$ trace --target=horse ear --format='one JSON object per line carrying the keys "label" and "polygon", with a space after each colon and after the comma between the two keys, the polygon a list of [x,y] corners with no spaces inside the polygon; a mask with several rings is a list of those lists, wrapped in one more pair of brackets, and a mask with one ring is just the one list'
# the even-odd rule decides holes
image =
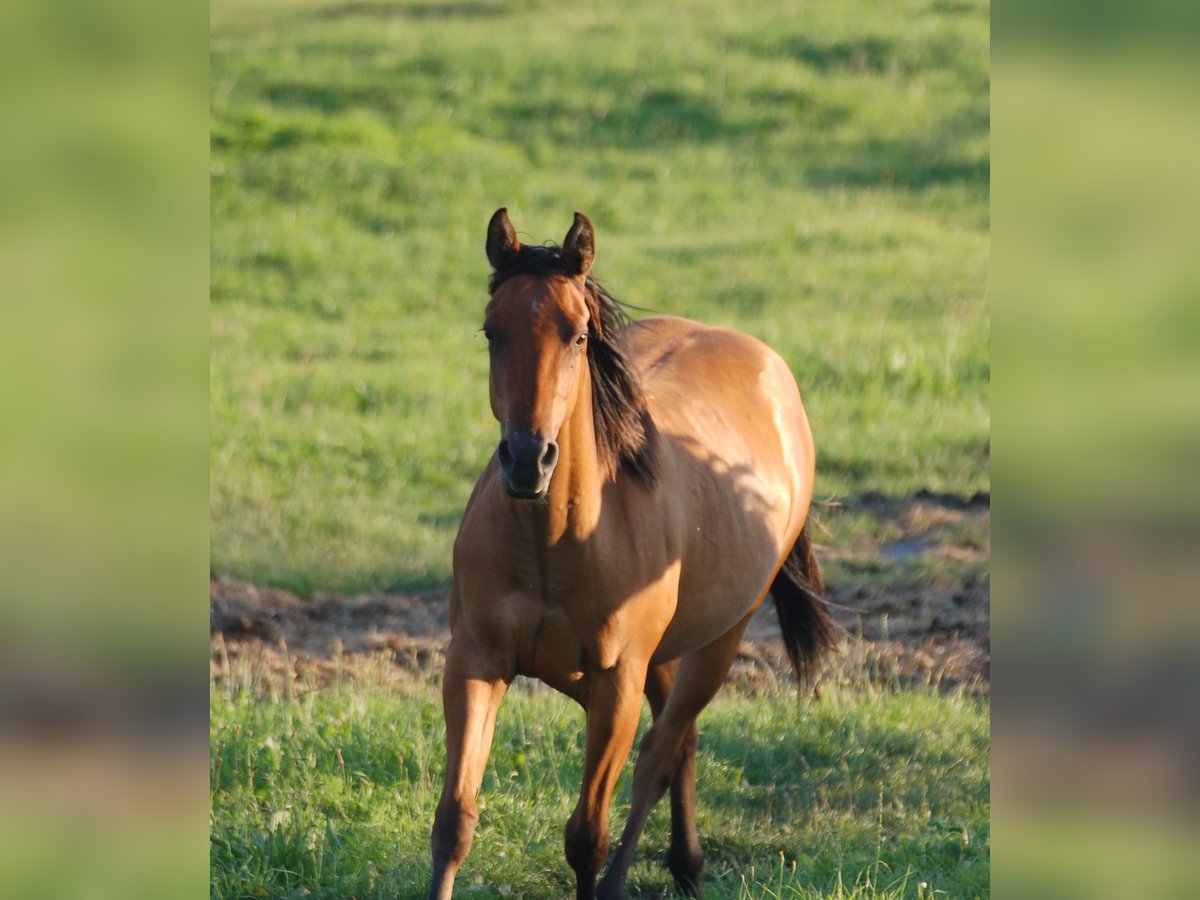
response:
{"label": "horse ear", "polygon": [[493,214],[489,223],[486,244],[486,251],[488,259],[494,269],[499,269],[519,251],[521,246],[514,227],[508,217],[506,208],[502,207]]}
{"label": "horse ear", "polygon": [[562,253],[564,262],[569,271],[573,274],[586,276],[591,269],[595,254],[593,226],[588,217],[581,212],[576,211],[573,224],[564,240]]}

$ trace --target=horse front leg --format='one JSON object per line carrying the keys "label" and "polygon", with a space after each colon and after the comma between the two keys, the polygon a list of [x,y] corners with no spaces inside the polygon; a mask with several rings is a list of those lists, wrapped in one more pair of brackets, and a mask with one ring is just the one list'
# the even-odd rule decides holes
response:
{"label": "horse front leg", "polygon": [[[691,790],[679,800],[688,807],[680,811],[682,817],[690,819],[694,831],[694,791],[695,719],[719,689],[736,655],[741,636],[753,613],[749,613],[738,625],[711,644],[682,659],[660,715],[642,740],[635,769],[631,810],[617,850],[597,894],[606,900],[624,896],[624,882],[649,813],[670,784],[674,775],[685,765],[690,767],[681,774]],[[697,836],[694,841],[695,855],[691,857],[689,843],[685,834],[680,857],[669,861],[678,884],[689,893],[699,893],[699,872],[703,861]],[[672,840],[672,853],[678,845]]]}
{"label": "horse front leg", "polygon": [[596,674],[588,685],[586,701],[586,743],[584,773],[580,799],[565,828],[565,855],[576,875],[577,900],[594,900],[597,875],[607,856],[609,841],[609,808],[612,792],[631,748],[637,728],[646,673],[645,665],[620,665]]}
{"label": "horse front leg", "polygon": [[447,764],[442,795],[436,810],[431,840],[432,876],[428,897],[432,900],[448,900],[452,896],[455,874],[470,850],[479,817],[476,802],[491,746],[497,711],[508,686],[506,671],[463,637],[453,636],[447,651],[443,688],[443,701],[446,724],[446,742]]}

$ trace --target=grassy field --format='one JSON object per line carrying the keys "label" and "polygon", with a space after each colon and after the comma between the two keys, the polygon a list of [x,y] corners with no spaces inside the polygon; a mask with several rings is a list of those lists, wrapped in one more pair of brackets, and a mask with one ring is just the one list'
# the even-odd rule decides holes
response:
{"label": "grassy field", "polygon": [[[987,706],[981,701],[932,691],[873,691],[860,686],[828,689],[819,701],[798,704],[791,689],[753,696],[726,693],[700,719],[698,822],[707,855],[706,898],[793,898],[797,900],[897,900],[901,898],[976,898],[989,896],[989,743]],[[265,699],[243,690],[247,681],[215,687],[212,708],[212,896],[423,897],[428,877],[428,836],[443,769],[440,699],[431,684],[415,682],[404,693],[362,687]],[[573,893],[572,874],[562,855],[562,829],[577,797],[581,773],[582,713],[569,701],[545,689],[520,682],[505,700],[480,801],[482,819],[473,849],[458,879],[462,896],[560,897]],[[664,866],[670,812],[662,802],[652,815],[628,884],[634,896],[671,896],[671,882]],[[613,809],[614,838],[628,809],[632,762],[618,786]]]}
{"label": "grassy field", "polygon": [[989,487],[988,350],[988,3],[969,0],[642,3],[626,0],[577,8],[540,2],[346,2],[213,0],[211,49],[211,547],[216,571],[301,590],[403,589],[447,583],[451,540],[470,485],[498,438],[486,397],[486,354],[478,331],[485,294],[484,228],[491,211],[504,204],[528,240],[562,239],[576,207],[589,213],[597,228],[597,274],[618,297],[643,307],[738,327],[767,340],[789,360],[806,398],[818,444],[818,497],[847,498],[871,489],[896,496],[920,488],[966,493]]}
{"label": "grassy field", "polygon": [[[482,247],[489,214],[506,204],[524,240],[561,240],[577,208],[597,226],[597,276],[619,297],[640,307],[741,328],[771,343],[789,361],[803,390],[819,448],[817,497],[848,500],[870,491],[897,497],[920,489],[965,494],[988,489],[989,4],[984,0],[848,0],[562,4],[489,0],[214,0],[211,6],[211,552],[214,571],[300,591],[399,590],[447,584],[451,543],[468,490],[498,438],[487,404],[485,344],[478,334],[488,271]],[[786,692],[722,695],[701,719],[700,825],[708,853],[707,896],[721,898],[967,898],[988,896],[988,707],[960,694],[843,683],[800,705]],[[398,691],[364,684],[276,697],[248,676],[216,683],[212,697],[212,896],[419,896],[427,874],[427,838],[443,762],[436,677],[417,678]],[[562,896],[571,888],[560,835],[580,782],[581,714],[564,699],[524,684],[505,701],[484,794],[483,825],[459,883],[465,896]],[[825,510],[836,526],[819,532],[836,579],[841,559],[870,558],[854,579],[929,580],[927,564],[881,567],[875,550],[896,526],[865,509]],[[653,817],[629,886],[644,897],[665,894],[666,807]],[[628,807],[628,775],[617,792],[614,826]]]}

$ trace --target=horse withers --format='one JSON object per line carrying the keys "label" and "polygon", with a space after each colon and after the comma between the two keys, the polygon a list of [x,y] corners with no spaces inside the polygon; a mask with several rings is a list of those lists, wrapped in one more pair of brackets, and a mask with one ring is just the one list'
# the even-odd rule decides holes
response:
{"label": "horse withers", "polygon": [[[580,702],[586,713],[584,777],[580,797],[565,829],[565,856],[576,875],[577,898],[620,897],[637,842],[653,805],[670,789],[671,835],[667,863],[679,888],[696,894],[703,857],[695,822],[697,716],[722,685],[748,622],[769,591],[774,597],[788,654],[800,677],[808,676],[835,636],[806,524],[814,478],[814,443],[794,378],[779,355],[747,335],[670,316],[629,321],[622,308],[590,275],[595,252],[593,225],[578,211],[562,245],[522,245],[503,207],[490,220],[485,247],[492,271],[483,326],[490,352],[490,400],[502,437],[468,501],[454,548],[449,644],[444,673],[447,767],[433,828],[431,898],[448,899],[479,820],[476,803],[502,698],[516,674],[535,677]],[[604,877],[595,883],[608,855],[609,799],[635,737],[644,694],[655,718],[639,747],[629,819]]]}

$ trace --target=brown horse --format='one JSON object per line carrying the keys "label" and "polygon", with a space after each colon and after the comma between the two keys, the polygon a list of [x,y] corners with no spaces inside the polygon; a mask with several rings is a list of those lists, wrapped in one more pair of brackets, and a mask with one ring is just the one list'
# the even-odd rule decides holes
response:
{"label": "brown horse", "polygon": [[[562,246],[522,246],[504,208],[490,221],[485,249],[493,270],[483,329],[490,347],[490,399],[502,438],[468,502],[454,548],[451,629],[443,682],[448,767],[432,830],[432,898],[450,898],[456,871],[468,853],[478,819],[476,804],[501,699],[516,674],[536,677],[579,702],[586,711],[585,766],[581,797],[565,828],[565,850],[581,898],[620,897],[638,838],[653,806],[670,787],[672,820],[668,866],[681,890],[696,893],[703,857],[694,820],[696,719],[723,683],[747,623],[769,590],[773,594],[789,655],[801,678],[809,673],[834,636],[806,523],[814,479],[814,443],[794,378],[780,357],[750,336],[669,316],[629,322],[621,307],[588,275],[594,258],[594,233],[587,217],[578,212]],[[609,798],[634,740],[644,693],[655,721],[640,743],[630,815],[612,862],[598,888],[596,878],[607,857]]]}

